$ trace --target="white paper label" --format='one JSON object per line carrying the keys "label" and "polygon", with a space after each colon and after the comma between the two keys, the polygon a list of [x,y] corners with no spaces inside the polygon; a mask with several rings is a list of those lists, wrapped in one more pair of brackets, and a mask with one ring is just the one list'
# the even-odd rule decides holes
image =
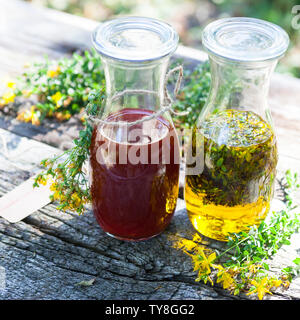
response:
{"label": "white paper label", "polygon": [[46,205],[51,202],[50,198],[49,198],[52,193],[50,189],[50,183],[47,183],[47,185],[40,185],[39,187],[33,188],[35,176],[34,176],[24,182],[13,190],[9,192],[0,198],[0,216],[12,223],[18,222]]}

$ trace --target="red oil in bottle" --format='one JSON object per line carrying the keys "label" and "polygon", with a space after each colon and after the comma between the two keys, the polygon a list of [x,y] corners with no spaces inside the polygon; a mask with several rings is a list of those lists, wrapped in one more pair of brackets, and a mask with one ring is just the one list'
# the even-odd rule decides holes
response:
{"label": "red oil in bottle", "polygon": [[[91,171],[90,178],[92,201],[94,214],[99,224],[106,233],[122,240],[145,240],[161,233],[169,224],[175,210],[178,193],[179,167],[179,151],[178,138],[172,125],[164,117],[160,117],[127,127],[103,125],[94,128],[90,149],[90,167]],[[106,121],[123,121],[132,122],[152,114],[152,111],[140,109],[124,109],[109,116]]]}

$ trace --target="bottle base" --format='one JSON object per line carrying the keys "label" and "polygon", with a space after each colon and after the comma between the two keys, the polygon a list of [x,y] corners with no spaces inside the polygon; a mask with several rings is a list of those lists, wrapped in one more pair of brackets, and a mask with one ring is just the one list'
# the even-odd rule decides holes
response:
{"label": "bottle base", "polygon": [[266,201],[260,198],[255,202],[241,205],[232,206],[218,205],[211,203],[204,204],[201,198],[191,192],[186,187],[185,198],[187,211],[189,219],[196,230],[203,235],[209,238],[220,241],[229,241],[228,236],[233,233],[238,233],[242,231],[248,232],[250,226],[258,225],[265,219],[270,207],[270,201]]}
{"label": "bottle base", "polygon": [[196,217],[193,215],[189,213],[189,218],[194,228],[202,235],[208,238],[219,241],[226,242],[228,241],[228,237],[229,233],[224,231],[224,229],[221,225],[225,222],[223,221],[218,221],[218,219],[214,219],[214,221],[209,221],[201,216],[197,215]]}
{"label": "bottle base", "polygon": [[249,225],[243,225],[241,226],[240,222],[231,220],[217,219],[216,218],[212,219],[206,219],[206,217],[197,215],[196,218],[193,214],[189,214],[190,220],[196,230],[201,234],[205,236],[214,240],[225,242],[229,241],[230,234],[242,232],[248,232],[250,227],[254,225],[258,226],[263,219],[256,223]]}
{"label": "bottle base", "polygon": [[248,232],[250,226],[259,225],[264,219],[269,209],[269,204],[262,206],[249,205],[232,207],[210,206],[211,205],[203,206],[202,210],[198,207],[195,213],[189,209],[190,204],[187,200],[187,210],[190,221],[196,230],[203,235],[212,239],[225,242],[229,240],[228,237],[230,234],[242,232],[240,231]]}

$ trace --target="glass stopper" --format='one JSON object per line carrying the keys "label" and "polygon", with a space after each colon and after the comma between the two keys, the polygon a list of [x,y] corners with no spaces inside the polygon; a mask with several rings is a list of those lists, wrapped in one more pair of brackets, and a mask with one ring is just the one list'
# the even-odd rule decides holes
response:
{"label": "glass stopper", "polygon": [[104,22],[94,32],[92,36],[93,44],[100,54],[107,56],[114,59],[129,61],[140,61],[155,60],[171,54],[176,50],[178,43],[178,36],[175,30],[167,23],[154,19],[143,17],[127,17]]}
{"label": "glass stopper", "polygon": [[278,58],[284,54],[289,44],[289,38],[286,32],[280,27],[269,22],[258,19],[250,18],[243,18],[238,17],[234,18],[228,18],[216,20],[216,21],[209,24],[204,30],[202,36],[202,41],[205,48],[209,53],[231,60],[236,61],[253,62],[264,61]]}

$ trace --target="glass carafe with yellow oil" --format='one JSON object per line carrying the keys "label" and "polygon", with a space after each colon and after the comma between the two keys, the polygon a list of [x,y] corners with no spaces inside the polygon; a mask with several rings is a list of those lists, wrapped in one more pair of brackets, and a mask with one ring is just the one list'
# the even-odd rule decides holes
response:
{"label": "glass carafe with yellow oil", "polygon": [[217,240],[226,241],[229,234],[247,230],[252,225],[257,225],[266,217],[272,197],[277,163],[277,148],[270,110],[267,101],[270,77],[279,58],[285,53],[289,42],[288,35],[280,27],[265,21],[249,18],[227,18],[218,20],[208,25],[204,30],[202,37],[204,47],[208,53],[210,62],[212,81],[209,97],[201,113],[191,136],[189,150],[194,154],[198,148],[201,164],[196,171],[189,163],[186,169],[185,196],[186,204],[189,217],[195,229],[204,235]]}

